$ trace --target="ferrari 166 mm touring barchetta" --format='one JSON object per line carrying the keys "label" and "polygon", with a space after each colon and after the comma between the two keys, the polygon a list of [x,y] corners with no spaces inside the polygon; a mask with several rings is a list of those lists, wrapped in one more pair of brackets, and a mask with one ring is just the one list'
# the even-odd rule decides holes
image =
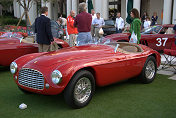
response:
{"label": "ferrari 166 mm touring barchetta", "polygon": [[56,51],[45,53],[35,53],[26,55],[19,58],[12,62],[10,66],[10,70],[13,75],[15,83],[18,85],[19,89],[25,92],[29,92],[42,94],[47,95],[55,95],[64,92],[64,97],[67,104],[74,108],[81,108],[87,105],[91,100],[95,90],[95,86],[104,86],[134,77],[138,76],[139,79],[144,83],[151,83],[154,79],[156,74],[157,68],[160,64],[161,60],[160,54],[147,46],[127,43],[125,42],[111,42],[104,44],[91,44],[82,46],[78,46],[66,48]]}

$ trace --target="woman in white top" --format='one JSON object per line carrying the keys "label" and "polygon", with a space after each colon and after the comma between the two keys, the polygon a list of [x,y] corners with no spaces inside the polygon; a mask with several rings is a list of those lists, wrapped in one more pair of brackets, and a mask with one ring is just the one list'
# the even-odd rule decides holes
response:
{"label": "woman in white top", "polygon": [[144,29],[146,29],[150,27],[151,23],[150,18],[148,16],[144,22]]}

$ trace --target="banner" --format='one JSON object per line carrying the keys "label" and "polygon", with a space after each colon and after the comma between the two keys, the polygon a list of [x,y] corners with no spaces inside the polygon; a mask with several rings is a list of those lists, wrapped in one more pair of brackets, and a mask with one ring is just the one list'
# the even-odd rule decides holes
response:
{"label": "banner", "polygon": [[93,5],[92,0],[88,0],[88,13],[91,13],[92,8],[93,10]]}
{"label": "banner", "polygon": [[126,22],[130,24],[131,24],[132,20],[130,15],[131,11],[130,13],[131,9],[133,9],[133,0],[128,0],[127,7],[127,11],[128,17],[127,15]]}

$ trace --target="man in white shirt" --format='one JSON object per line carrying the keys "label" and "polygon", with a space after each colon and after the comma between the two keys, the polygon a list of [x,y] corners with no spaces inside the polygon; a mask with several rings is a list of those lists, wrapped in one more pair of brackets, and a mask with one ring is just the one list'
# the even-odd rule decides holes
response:
{"label": "man in white shirt", "polygon": [[100,17],[100,13],[96,13],[97,18],[94,19],[92,25],[93,23],[93,25],[95,28],[95,37],[98,41],[98,39],[103,37],[103,34],[99,34],[100,29],[105,25],[104,19]]}
{"label": "man in white shirt", "polygon": [[117,16],[115,25],[116,29],[116,33],[122,33],[122,31],[124,28],[124,21],[121,17],[121,13],[119,12],[117,12]]}
{"label": "man in white shirt", "polygon": [[94,9],[91,10],[92,20],[91,31],[92,37],[94,37],[95,31],[95,29],[93,25],[93,21],[96,17],[97,19]]}

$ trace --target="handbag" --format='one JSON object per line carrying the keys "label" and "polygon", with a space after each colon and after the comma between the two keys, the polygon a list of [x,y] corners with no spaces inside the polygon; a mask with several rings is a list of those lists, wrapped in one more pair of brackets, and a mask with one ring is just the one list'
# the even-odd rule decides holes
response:
{"label": "handbag", "polygon": [[135,35],[134,31],[133,31],[129,41],[129,43],[137,43],[137,35]]}
{"label": "handbag", "polygon": [[104,33],[103,29],[101,28],[100,27],[99,34],[103,35]]}
{"label": "handbag", "polygon": [[50,44],[50,51],[54,51],[58,50],[59,47],[56,42],[52,42],[54,43]]}

